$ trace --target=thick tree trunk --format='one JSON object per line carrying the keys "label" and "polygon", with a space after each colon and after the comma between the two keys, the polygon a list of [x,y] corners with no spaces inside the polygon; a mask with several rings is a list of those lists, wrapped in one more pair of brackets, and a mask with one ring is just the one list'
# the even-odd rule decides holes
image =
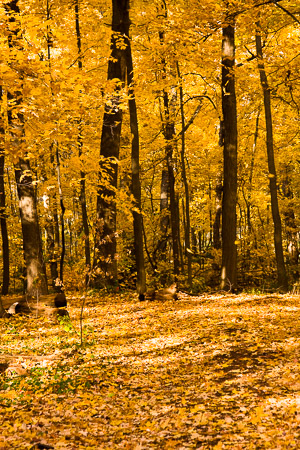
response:
{"label": "thick tree trunk", "polygon": [[237,192],[237,119],[234,66],[235,68],[235,27],[234,20],[230,15],[227,19],[228,24],[223,28],[222,51],[222,105],[224,132],[223,152],[224,154],[224,170],[222,212],[222,257],[221,280],[221,289],[230,290],[235,290],[237,282],[237,258],[236,235],[236,214]]}
{"label": "thick tree trunk", "polygon": [[114,91],[106,103],[103,121],[100,152],[100,161],[99,184],[97,198],[97,217],[95,243],[95,251],[93,267],[93,285],[96,287],[102,287],[105,285],[113,285],[117,283],[116,237],[116,205],[115,198],[117,186],[118,172],[118,164],[122,118],[121,97],[126,75],[126,52],[127,40],[124,36],[126,31],[128,16],[128,11],[129,4],[128,0],[112,0],[112,8],[113,8],[112,19],[111,57],[108,64],[108,80],[116,80]]}
{"label": "thick tree trunk", "polygon": [[[0,178],[0,220],[2,243],[2,261],[3,259],[2,295],[7,295],[8,293],[10,277],[9,250],[9,244],[7,227],[6,202],[5,188],[4,175],[5,157],[4,142],[4,134],[3,117],[0,117]],[[2,88],[0,85],[0,106],[2,101]]]}
{"label": "thick tree trunk", "polygon": [[[41,238],[38,220],[36,195],[32,181],[32,175],[29,161],[27,157],[20,156],[18,162],[15,166],[15,175],[19,200],[19,208],[22,228],[24,256],[27,272],[27,293],[31,295],[47,294],[47,289],[46,271],[43,259]],[[15,149],[16,153],[24,154],[24,118],[19,110],[22,102],[22,93],[18,88],[15,92],[8,95],[8,103],[9,105],[8,118],[11,136],[11,144]],[[10,32],[8,39],[10,48],[16,47],[20,51],[20,35],[19,30],[16,26],[17,15],[20,13],[18,5],[18,0],[14,0],[5,5],[7,13],[9,17],[9,22],[14,24],[13,28]]]}
{"label": "thick tree trunk", "polygon": [[[28,159],[19,158],[19,162],[15,167],[15,175],[19,200],[19,209],[20,213],[23,239],[24,256],[27,273],[27,294],[32,295],[48,294],[46,274],[42,251],[42,245],[38,220],[35,191],[32,182],[32,176]],[[14,132],[14,143],[16,143],[15,134]]]}
{"label": "thick tree trunk", "polygon": [[269,175],[269,183],[271,199],[271,206],[274,229],[274,242],[277,267],[278,287],[283,291],[288,291],[288,281],[284,261],[282,239],[282,228],[278,202],[277,189],[277,179],[274,154],[273,141],[273,131],[271,105],[271,95],[263,60],[262,45],[260,31],[260,25],[257,23],[256,42],[256,48],[258,59],[258,66],[260,75],[260,79],[263,92],[266,128],[266,139],[268,163]]}
{"label": "thick tree trunk", "polygon": [[129,16],[127,21],[128,25],[127,35],[128,39],[126,52],[127,60],[127,82],[129,87],[128,91],[130,120],[130,127],[132,135],[131,158],[132,175],[131,186],[131,191],[135,201],[135,206],[132,211],[133,215],[134,235],[134,249],[137,274],[137,281],[136,285],[138,294],[141,296],[146,292],[146,276],[143,245],[143,219],[141,209],[141,188],[139,162],[139,139],[138,120],[136,103],[134,91],[133,67],[131,47],[129,37]]}
{"label": "thick tree trunk", "polygon": [[[86,284],[90,281],[89,272],[91,268],[90,243],[88,219],[87,209],[86,202],[86,175],[82,169],[80,172],[80,197],[79,197],[81,208],[82,222],[84,234],[85,259],[87,275],[86,273]],[[78,59],[78,67],[80,71],[82,68],[82,61],[81,36],[79,14],[79,0],[75,0],[74,6],[75,10],[75,24],[77,41]],[[79,157],[81,157],[82,153],[83,142],[82,137],[82,122],[79,118],[79,128],[77,141]]]}

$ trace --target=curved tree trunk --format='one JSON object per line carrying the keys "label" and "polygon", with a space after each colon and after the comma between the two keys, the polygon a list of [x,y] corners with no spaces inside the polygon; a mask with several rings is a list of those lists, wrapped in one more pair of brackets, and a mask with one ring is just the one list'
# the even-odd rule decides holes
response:
{"label": "curved tree trunk", "polygon": [[[87,274],[86,275],[86,285],[90,280],[89,272],[91,268],[90,243],[89,230],[87,209],[86,202],[86,174],[82,169],[80,172],[80,197],[79,197],[81,208],[82,222],[84,234],[85,259],[86,267]],[[82,68],[82,55],[81,36],[79,14],[79,0],[75,0],[74,6],[75,10],[75,24],[77,41],[78,59],[78,67],[80,71]],[[77,142],[79,158],[81,157],[82,153],[83,142],[82,137],[82,122],[79,118],[79,126]]]}
{"label": "curved tree trunk", "polygon": [[224,170],[222,210],[222,257],[221,280],[221,289],[230,290],[235,290],[237,282],[237,258],[236,235],[236,214],[237,192],[237,118],[234,69],[235,65],[235,25],[233,17],[227,16],[228,25],[223,28],[222,51],[222,105],[224,133],[223,151],[224,157]]}
{"label": "curved tree trunk", "polygon": [[257,23],[256,42],[256,48],[258,59],[258,66],[260,75],[260,79],[263,92],[266,128],[266,137],[269,177],[269,183],[271,199],[271,206],[274,229],[274,242],[277,267],[278,287],[283,291],[288,291],[288,281],[285,266],[283,252],[281,219],[279,209],[277,191],[277,179],[274,154],[272,117],[271,106],[271,95],[263,60],[262,45],[260,31],[260,25]]}

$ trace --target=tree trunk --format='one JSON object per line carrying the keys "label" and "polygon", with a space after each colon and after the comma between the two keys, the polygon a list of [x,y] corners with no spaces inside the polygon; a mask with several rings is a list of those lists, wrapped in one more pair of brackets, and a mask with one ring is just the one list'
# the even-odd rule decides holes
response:
{"label": "tree trunk", "polygon": [[285,266],[283,253],[281,220],[279,210],[277,191],[277,181],[273,143],[273,131],[271,105],[271,95],[263,60],[262,45],[260,31],[260,23],[257,24],[256,41],[256,48],[258,60],[258,66],[260,75],[260,79],[263,92],[265,116],[266,128],[266,139],[268,163],[269,175],[269,183],[271,198],[271,206],[274,229],[274,239],[277,268],[278,286],[282,291],[288,291],[288,281]]}
{"label": "tree trunk", "polygon": [[187,260],[187,267],[188,283],[190,290],[192,287],[192,255],[190,233],[190,206],[189,189],[189,185],[186,171],[185,156],[185,119],[184,110],[183,91],[182,80],[181,76],[178,61],[177,64],[177,68],[178,76],[180,81],[179,90],[180,103],[181,121],[181,160],[181,165],[182,179],[184,187],[185,199],[185,252]]}
{"label": "tree trunk", "polygon": [[[32,178],[30,166],[28,159],[19,158],[19,162],[15,167],[15,175],[19,200],[19,207],[23,238],[23,244],[24,256],[27,273],[27,294],[32,295],[48,294],[47,286],[46,273],[42,251],[42,245],[38,220],[36,198],[32,182]],[[15,131],[14,134],[14,143],[16,143]]]}
{"label": "tree trunk", "polygon": [[223,191],[222,176],[220,172],[217,176],[216,180],[215,193],[215,217],[213,225],[213,248],[217,250],[221,249],[222,245],[221,239],[220,228],[222,212],[222,195]]}
{"label": "tree trunk", "polygon": [[2,247],[3,269],[2,295],[7,295],[8,293],[10,277],[9,248],[9,244],[7,227],[6,202],[5,190],[4,175],[4,161],[5,157],[4,152],[0,154],[0,223],[1,227]]}
{"label": "tree trunk", "polygon": [[[88,218],[86,202],[86,174],[82,169],[80,172],[80,194],[79,198],[81,207],[82,221],[83,228],[84,234],[85,258],[86,270],[87,271],[86,278],[86,285],[89,280],[89,272],[91,267],[90,244]],[[78,59],[78,66],[79,70],[82,70],[82,55],[81,36],[79,14],[79,0],[75,0],[74,6],[75,10],[75,24],[77,41]],[[82,137],[82,122],[79,118],[79,128],[77,141],[79,158],[81,157],[83,144]]]}
{"label": "tree trunk", "polygon": [[[175,187],[174,162],[173,164],[173,139],[175,134],[174,121],[169,121],[168,117],[165,129],[165,138],[167,142],[166,147],[166,155],[168,175],[170,195],[170,205],[171,227],[172,236],[173,258],[173,262],[174,272],[175,276],[179,274],[179,242],[178,223],[177,219],[178,215],[177,211],[178,207],[176,200]],[[167,99],[167,95],[165,92],[165,108],[168,104]]]}
{"label": "tree trunk", "polygon": [[[32,181],[32,175],[29,160],[26,156],[20,156],[18,162],[15,166],[15,175],[19,200],[19,208],[22,228],[24,256],[27,272],[27,293],[31,295],[47,294],[47,287],[46,273],[42,251],[42,244],[38,220],[36,195]],[[23,149],[24,145],[24,119],[20,109],[22,102],[22,93],[17,89],[14,93],[8,93],[8,102],[9,106],[8,115],[11,137],[11,145],[16,149],[19,154],[25,153]],[[9,22],[14,24],[13,28],[10,32],[8,39],[10,48],[18,48],[20,51],[20,32],[19,27],[15,25],[19,13],[18,0],[14,0],[5,5],[6,10],[9,17]]]}
{"label": "tree trunk", "polygon": [[60,164],[59,148],[57,143],[55,143],[56,147],[56,164],[57,177],[59,193],[60,200],[61,216],[60,214],[61,228],[61,247],[60,268],[60,278],[59,282],[61,287],[63,284],[63,270],[64,266],[65,250],[65,229],[64,220],[65,208],[63,198],[61,181]]}
{"label": "tree trunk", "polygon": [[160,237],[157,244],[154,254],[155,265],[157,265],[157,260],[166,261],[168,241],[169,241],[169,228],[170,224],[169,203],[168,201],[169,197],[169,187],[168,172],[164,167],[162,170],[160,192]]}
{"label": "tree trunk", "polygon": [[112,0],[112,8],[113,8],[112,19],[111,57],[108,64],[108,80],[116,80],[114,91],[106,103],[103,121],[100,152],[100,160],[99,183],[97,198],[97,216],[95,242],[95,251],[93,267],[93,285],[96,287],[102,287],[105,285],[113,285],[117,283],[116,237],[116,205],[115,198],[117,186],[118,172],[118,164],[122,118],[121,97],[126,75],[126,51],[127,43],[124,37],[127,27],[129,0]]}
{"label": "tree trunk", "polygon": [[[175,185],[174,163],[173,158],[173,151],[175,132],[175,124],[173,119],[171,110],[172,108],[171,102],[177,97],[174,87],[171,96],[171,100],[169,100],[169,96],[165,89],[163,92],[163,103],[164,107],[163,120],[163,132],[166,143],[165,151],[167,168],[168,190],[170,201],[169,207],[170,211],[172,241],[174,274],[176,278],[180,271],[179,252],[179,236],[178,213],[178,205],[176,200]],[[161,39],[163,39],[163,34],[161,34]],[[165,64],[164,60],[162,64]]]}
{"label": "tree trunk", "polygon": [[[3,117],[0,117],[1,124],[0,125],[0,220],[2,243],[2,261],[3,259],[2,295],[7,295],[8,293],[10,277],[9,250],[9,244],[7,227],[6,200],[5,190],[4,173],[5,160],[4,139],[4,126],[2,126],[3,121]],[[2,88],[0,85],[0,106],[2,102]]]}
{"label": "tree trunk", "polygon": [[299,277],[299,266],[298,264],[299,260],[298,237],[298,229],[296,223],[296,218],[294,210],[294,197],[293,192],[291,188],[290,171],[288,163],[285,168],[285,176],[282,185],[282,189],[283,195],[286,200],[287,204],[284,214],[284,218],[286,231],[287,242],[288,258],[290,268],[290,272],[292,276],[294,281],[297,281]]}
{"label": "tree trunk", "polygon": [[131,187],[131,191],[135,201],[135,205],[132,212],[133,214],[134,236],[134,249],[137,274],[137,281],[136,285],[138,294],[141,296],[146,292],[146,277],[143,246],[143,219],[141,209],[141,188],[139,162],[139,135],[137,109],[134,91],[133,67],[131,47],[129,36],[129,16],[126,22],[128,24],[127,35],[128,39],[126,51],[127,61],[127,81],[129,88],[128,90],[130,122],[130,127],[132,136],[131,157],[132,176]]}
{"label": "tree trunk", "polygon": [[236,289],[237,279],[237,258],[236,235],[236,214],[237,192],[237,116],[236,107],[235,76],[234,72],[235,64],[235,25],[233,17],[228,16],[227,19],[228,24],[223,28],[222,51],[222,104],[224,135],[223,149],[224,165],[224,170],[222,212],[222,257],[221,280],[221,289],[230,290],[232,291]]}

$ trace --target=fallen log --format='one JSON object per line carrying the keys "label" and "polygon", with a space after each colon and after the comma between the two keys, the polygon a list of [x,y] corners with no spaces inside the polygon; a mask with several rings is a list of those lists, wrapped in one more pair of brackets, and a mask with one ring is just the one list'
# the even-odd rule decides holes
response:
{"label": "fallen log", "polygon": [[167,288],[165,288],[157,290],[149,291],[144,294],[140,294],[139,296],[139,300],[142,301],[144,300],[149,301],[161,301],[176,300],[178,299],[177,292],[177,286],[175,282],[174,284],[173,284]]}
{"label": "fallen log", "polygon": [[37,300],[36,298],[24,295],[25,296],[6,296],[2,298],[2,302],[4,309],[6,309],[9,316],[16,314],[25,314],[39,316],[45,316],[51,318],[57,318],[57,316],[64,316],[68,315],[67,309],[61,309],[67,306],[67,300],[64,292],[51,294],[41,295]]}

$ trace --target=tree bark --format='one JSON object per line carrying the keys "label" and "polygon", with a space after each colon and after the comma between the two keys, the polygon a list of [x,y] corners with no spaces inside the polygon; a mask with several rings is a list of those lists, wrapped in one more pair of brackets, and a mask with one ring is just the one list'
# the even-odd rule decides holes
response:
{"label": "tree bark", "polygon": [[237,258],[236,235],[236,214],[237,192],[237,118],[234,67],[235,69],[235,19],[228,14],[227,23],[223,28],[222,51],[222,106],[224,131],[223,154],[223,171],[224,175],[223,186],[222,215],[222,257],[221,280],[221,289],[234,291],[237,286]]}
{"label": "tree bark", "polygon": [[[170,203],[169,206],[170,213],[173,259],[173,268],[175,277],[179,274],[180,270],[179,253],[179,210],[176,198],[175,185],[175,176],[174,169],[173,152],[175,133],[175,123],[173,117],[173,107],[174,99],[176,102],[176,91],[173,86],[171,90],[170,99],[167,90],[163,88],[163,133],[166,145],[165,148],[165,152],[167,171],[167,175],[168,185],[167,194],[169,194]],[[166,62],[163,57],[162,61],[163,71],[163,79],[166,79]],[[159,32],[160,41],[164,42],[164,32]],[[166,6],[163,1],[163,9],[165,17],[167,16]]]}
{"label": "tree bark", "polygon": [[95,252],[93,266],[93,285],[100,288],[106,285],[113,285],[117,283],[116,237],[116,204],[115,199],[117,186],[118,172],[118,164],[122,118],[121,97],[126,75],[126,49],[127,43],[124,37],[127,25],[129,0],[112,0],[112,27],[111,50],[111,57],[108,64],[108,80],[116,80],[114,91],[106,103],[103,121],[100,152],[100,160],[99,183],[97,198],[97,216],[95,242]]}
{"label": "tree bark", "polygon": [[[2,291],[2,295],[8,295],[10,276],[9,248],[8,232],[7,230],[6,197],[5,190],[4,173],[5,161],[4,138],[4,126],[2,126],[3,121],[3,117],[0,117],[1,124],[0,125],[0,220],[2,243],[2,256],[3,264]],[[2,88],[0,85],[0,106],[2,101]]]}
{"label": "tree bark", "polygon": [[186,171],[185,156],[185,120],[184,109],[183,92],[182,79],[178,62],[177,63],[177,69],[178,77],[180,81],[179,90],[180,105],[181,121],[181,154],[180,152],[181,160],[181,165],[182,179],[184,187],[185,199],[185,252],[187,260],[187,267],[188,283],[190,290],[192,287],[192,256],[191,243],[190,208],[189,185]]}
{"label": "tree bark", "polygon": [[282,185],[282,192],[287,204],[284,214],[285,227],[286,231],[287,243],[288,257],[290,272],[292,276],[294,281],[297,281],[299,277],[299,260],[298,235],[298,229],[296,223],[296,218],[294,210],[294,197],[293,192],[291,187],[290,172],[290,168],[288,163],[285,168],[285,174],[284,179]]}
{"label": "tree bark", "polygon": [[127,22],[128,24],[127,34],[128,39],[126,51],[127,61],[127,82],[129,87],[128,90],[130,122],[130,127],[132,136],[131,153],[131,166],[132,170],[131,191],[135,201],[135,205],[132,211],[133,216],[134,234],[134,249],[137,274],[137,281],[136,285],[138,294],[141,296],[146,292],[146,276],[143,245],[143,218],[141,210],[141,188],[139,162],[139,135],[137,109],[134,90],[133,67],[131,47],[129,36],[129,16]]}
{"label": "tree bark", "polygon": [[[20,156],[18,162],[15,166],[15,175],[19,200],[19,208],[22,228],[24,256],[27,272],[27,294],[32,295],[47,294],[47,283],[45,265],[43,260],[42,245],[38,220],[36,195],[32,181],[32,174],[29,161],[24,150],[24,119],[20,109],[22,102],[22,94],[18,87],[15,92],[8,94],[8,102],[9,106],[8,115],[11,137],[11,145],[16,148],[19,155],[25,154],[25,156]],[[4,4],[9,18],[9,22],[14,24],[13,28],[9,33],[8,39],[10,48],[22,49],[20,39],[20,31],[18,26],[15,26],[16,18],[20,12],[17,0]]]}
{"label": "tree bark", "polygon": [[[90,244],[88,218],[86,202],[86,174],[82,169],[80,172],[80,194],[79,198],[81,207],[82,221],[84,236],[85,257],[86,271],[87,271],[86,278],[86,284],[90,281],[89,272],[91,267]],[[77,41],[78,59],[78,66],[79,70],[82,70],[82,53],[81,36],[79,14],[79,0],[75,0],[74,6],[75,10],[75,24]],[[83,120],[79,119],[79,126],[77,142],[79,158],[81,157],[82,153],[83,144],[82,135],[82,121]]]}
{"label": "tree bark", "polygon": [[221,249],[222,245],[220,229],[222,212],[222,198],[223,188],[222,179],[222,175],[219,173],[216,178],[215,195],[215,217],[213,225],[213,248],[217,250]]}
{"label": "tree bark", "polygon": [[278,286],[281,290],[286,292],[288,289],[288,282],[283,253],[281,219],[279,209],[277,191],[277,179],[274,154],[273,133],[272,115],[271,106],[271,95],[267,77],[264,66],[260,28],[260,24],[257,22],[256,43],[256,49],[258,60],[258,67],[260,75],[260,79],[263,92],[265,116],[266,128],[266,140],[269,175],[269,184],[271,199],[271,206],[274,229],[274,240],[277,270]]}
{"label": "tree bark", "polygon": [[61,227],[61,246],[60,269],[60,281],[59,279],[60,286],[63,286],[63,272],[64,268],[65,248],[65,226],[64,221],[65,207],[64,205],[62,189],[61,180],[60,163],[59,148],[57,143],[55,143],[56,147],[56,165],[57,177],[59,193],[60,203],[61,213],[60,217]]}

